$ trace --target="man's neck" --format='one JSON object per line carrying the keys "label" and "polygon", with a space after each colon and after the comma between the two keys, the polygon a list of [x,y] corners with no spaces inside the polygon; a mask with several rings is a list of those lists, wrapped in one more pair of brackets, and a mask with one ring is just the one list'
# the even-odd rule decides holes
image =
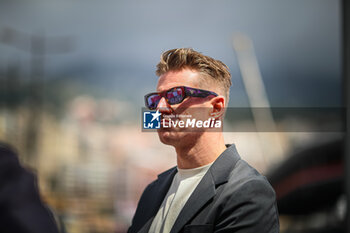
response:
{"label": "man's neck", "polygon": [[177,162],[178,168],[183,169],[189,169],[203,166],[214,162],[217,158],[226,148],[223,137],[222,133],[216,132],[218,133],[212,133],[206,134],[199,138],[193,145],[189,145],[182,147],[175,147],[177,155]]}

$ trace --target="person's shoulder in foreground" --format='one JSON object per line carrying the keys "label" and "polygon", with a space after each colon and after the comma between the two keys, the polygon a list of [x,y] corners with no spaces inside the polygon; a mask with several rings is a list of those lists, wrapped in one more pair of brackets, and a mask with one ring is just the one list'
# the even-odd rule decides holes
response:
{"label": "person's shoulder in foreground", "polygon": [[[227,232],[248,233],[252,232],[267,233],[275,233],[279,232],[279,227],[278,212],[275,197],[275,192],[264,176],[263,176],[243,160],[241,159],[236,150],[235,145],[231,145],[228,149],[223,152],[210,168],[185,206],[182,212],[187,217],[179,221],[177,220],[171,232]],[[176,168],[172,168],[159,175],[157,180],[148,185],[143,193],[141,198],[131,226],[128,232],[148,232],[149,228],[169,186],[176,172]]]}
{"label": "person's shoulder in foreground", "polygon": [[42,201],[40,195],[37,185],[36,176],[21,166],[15,150],[10,146],[4,143],[0,142],[0,233],[58,233],[59,231],[52,213]]}

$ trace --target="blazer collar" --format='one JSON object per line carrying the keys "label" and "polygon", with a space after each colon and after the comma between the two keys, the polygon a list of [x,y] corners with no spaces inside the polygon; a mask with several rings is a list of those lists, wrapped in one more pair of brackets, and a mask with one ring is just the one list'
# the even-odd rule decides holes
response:
{"label": "blazer collar", "polygon": [[216,188],[220,185],[227,182],[230,174],[240,157],[236,149],[235,145],[231,145],[219,156],[202,179],[190,197],[181,211],[172,228],[170,233],[175,233],[179,232],[182,228],[201,208],[204,205],[216,194]]}
{"label": "blazer collar", "polygon": [[230,145],[227,145],[228,148],[221,154],[213,164],[209,170],[213,177],[215,185],[217,186],[228,181],[229,177],[230,174],[240,157],[238,153],[234,144]]}
{"label": "blazer collar", "polygon": [[150,216],[149,220],[146,222],[138,232],[139,233],[147,233],[152,223],[154,218],[158,211],[160,206],[162,203],[169,189],[173,179],[177,171],[176,167],[174,167],[158,175],[158,178],[155,185],[157,188],[150,194],[153,198],[154,202],[150,207],[147,212],[147,216]]}

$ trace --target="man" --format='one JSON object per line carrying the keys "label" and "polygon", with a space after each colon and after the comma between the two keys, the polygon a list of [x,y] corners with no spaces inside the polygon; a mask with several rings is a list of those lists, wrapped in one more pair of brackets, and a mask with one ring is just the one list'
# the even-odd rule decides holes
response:
{"label": "man", "polygon": [[[135,214],[128,232],[172,233],[183,232],[221,232],[272,233],[279,232],[279,223],[274,191],[269,184],[266,179],[239,157],[234,145],[226,147],[224,142],[221,125],[219,130],[213,130],[212,124],[208,129],[203,128],[195,130],[177,126],[171,127],[162,121],[162,128],[157,131],[161,142],[168,145],[174,146],[177,156],[177,166],[159,175],[157,180],[148,185],[141,197]],[[172,49],[162,54],[156,73],[159,77],[157,88],[157,92],[145,95],[146,107],[161,113],[163,119],[168,117],[172,122],[181,121],[183,116],[191,116],[202,120],[209,119],[218,122],[222,121],[229,96],[229,89],[231,85],[231,76],[226,65],[219,61],[190,49]]]}

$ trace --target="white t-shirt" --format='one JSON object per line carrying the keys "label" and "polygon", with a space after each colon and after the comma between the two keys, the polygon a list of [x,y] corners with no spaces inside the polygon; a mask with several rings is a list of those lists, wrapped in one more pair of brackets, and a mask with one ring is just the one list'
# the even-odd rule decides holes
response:
{"label": "white t-shirt", "polygon": [[181,169],[177,168],[178,172],[174,177],[171,185],[164,199],[162,204],[159,209],[154,219],[150,228],[149,233],[169,233],[178,216],[180,212],[191,195],[201,180],[212,164],[213,163],[200,167],[192,169]]}

